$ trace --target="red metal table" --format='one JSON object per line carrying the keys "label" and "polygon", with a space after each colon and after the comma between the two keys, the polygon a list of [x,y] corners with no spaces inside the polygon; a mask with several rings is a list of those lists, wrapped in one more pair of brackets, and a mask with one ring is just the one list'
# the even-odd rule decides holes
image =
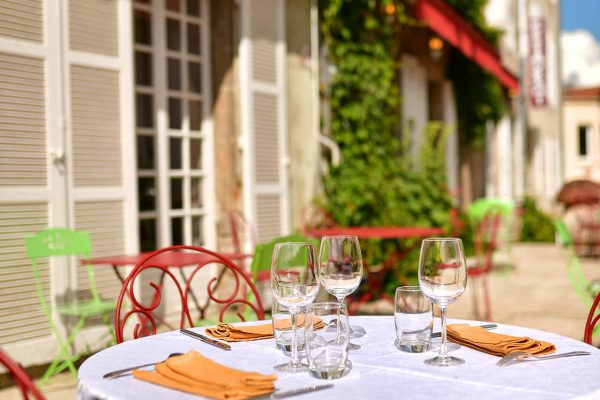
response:
{"label": "red metal table", "polygon": [[[199,253],[189,253],[181,251],[162,253],[152,258],[152,265],[161,268],[177,268],[184,283],[188,280],[182,267],[200,264],[204,264],[212,261],[219,262],[218,259],[207,254]],[[119,267],[134,266],[142,262],[142,261],[153,252],[144,252],[134,255],[121,255],[100,257],[82,260],[82,264],[101,265],[110,265],[121,283],[125,284],[125,279],[119,270]],[[219,253],[233,261],[240,261],[253,256],[249,254],[224,253]],[[201,305],[194,293],[190,290],[190,295],[202,317],[205,309],[208,304]],[[160,277],[158,286],[161,287],[164,279],[165,272],[163,271]],[[217,286],[221,277],[220,273],[217,280]]]}
{"label": "red metal table", "polygon": [[[356,236],[360,239],[420,239],[428,237],[439,236],[445,233],[444,229],[432,227],[383,226],[383,227],[362,226],[360,227],[339,227],[320,229],[312,229],[307,232],[308,236],[319,237],[341,235],[351,235]],[[412,245],[407,248],[398,248],[388,256],[383,263],[383,267],[377,271],[372,271],[366,263],[365,264],[367,271],[366,291],[356,302],[351,302],[349,311],[353,313],[363,304],[370,300],[377,295],[393,303],[393,299],[383,292],[383,279],[386,272],[389,271],[393,264],[402,260],[411,252],[418,243],[416,240]]]}

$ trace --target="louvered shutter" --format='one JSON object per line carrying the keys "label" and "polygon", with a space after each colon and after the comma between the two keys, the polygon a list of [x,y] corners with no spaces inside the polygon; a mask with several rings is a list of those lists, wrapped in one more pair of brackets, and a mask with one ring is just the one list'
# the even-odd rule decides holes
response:
{"label": "louvered shutter", "polygon": [[[70,158],[72,169],[71,183],[73,190],[73,216],[75,229],[90,231],[94,257],[125,253],[125,194],[123,174],[123,141],[126,134],[122,128],[120,86],[131,82],[120,82],[124,63],[119,54],[119,39],[118,0],[70,0],[68,4],[69,28],[68,73],[71,146]],[[114,299],[120,288],[120,283],[109,266],[96,266],[95,271],[97,287],[102,297]],[[88,277],[85,268],[76,267],[77,289],[84,294],[88,286]],[[128,168],[136,168],[130,157]]]}
{"label": "louvered shutter", "polygon": [[285,2],[281,0],[250,0],[241,2],[240,84],[241,104],[241,119],[244,148],[244,199],[245,211],[254,223],[259,241],[266,241],[289,232],[290,221],[288,185],[287,126],[285,87],[286,83],[285,62],[286,53],[285,34]]}
{"label": "louvered shutter", "polygon": [[[52,185],[52,172],[48,170],[47,149],[54,143],[48,127],[47,107],[50,100],[47,79],[47,65],[49,57],[44,47],[43,4],[41,0],[2,0],[0,4],[0,235],[0,335],[0,346],[11,351],[11,345],[28,340],[50,338],[49,325],[39,306],[39,302],[35,292],[32,268],[25,251],[24,237],[48,226],[50,189]],[[44,264],[41,268],[44,292],[48,301],[51,296],[51,277],[48,265]]]}

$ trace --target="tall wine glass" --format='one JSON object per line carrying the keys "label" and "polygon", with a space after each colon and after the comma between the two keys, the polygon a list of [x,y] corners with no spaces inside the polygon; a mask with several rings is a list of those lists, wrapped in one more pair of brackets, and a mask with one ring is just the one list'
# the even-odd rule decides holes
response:
{"label": "tall wine glass", "polygon": [[463,294],[466,287],[467,279],[466,261],[464,255],[462,240],[455,238],[432,238],[423,240],[420,253],[418,277],[421,290],[429,299],[439,307],[441,315],[441,322],[442,342],[439,355],[425,361],[426,364],[440,366],[452,366],[462,364],[465,360],[448,355],[445,311],[448,306]]}
{"label": "tall wine glass", "polygon": [[276,300],[289,309],[292,329],[291,359],[289,363],[276,366],[275,369],[284,372],[300,372],[309,370],[306,365],[301,364],[298,354],[298,346],[296,333],[297,327],[297,318],[301,309],[314,301],[318,291],[319,283],[316,274],[316,251],[314,245],[310,243],[289,242],[276,244],[274,250],[271,269],[271,281],[272,291]]}
{"label": "tall wine glass", "polygon": [[[322,238],[319,255],[319,278],[324,288],[331,294],[336,297],[339,303],[343,305],[345,297],[354,292],[360,284],[363,272],[362,256],[357,236],[337,235],[339,236],[327,236]],[[361,346],[353,343],[349,343],[349,350],[359,350]]]}

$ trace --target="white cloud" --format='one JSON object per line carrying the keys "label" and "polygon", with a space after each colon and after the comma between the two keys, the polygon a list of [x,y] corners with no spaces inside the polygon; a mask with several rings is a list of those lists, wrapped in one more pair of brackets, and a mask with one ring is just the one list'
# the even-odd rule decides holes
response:
{"label": "white cloud", "polygon": [[600,85],[600,43],[598,43],[590,32],[583,30],[578,30],[570,32],[561,32],[562,62],[562,76],[563,84],[579,87],[594,86]]}

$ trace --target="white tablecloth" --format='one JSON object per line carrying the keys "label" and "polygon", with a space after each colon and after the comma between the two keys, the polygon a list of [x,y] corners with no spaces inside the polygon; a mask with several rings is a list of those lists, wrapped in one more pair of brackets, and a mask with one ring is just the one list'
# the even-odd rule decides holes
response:
{"label": "white tablecloth", "polygon": [[[385,399],[408,398],[412,400],[423,399],[556,399],[571,398],[600,399],[600,350],[579,341],[550,333],[521,327],[499,324],[497,332],[540,339],[554,343],[559,353],[576,350],[589,350],[593,355],[537,362],[526,362],[503,368],[495,366],[499,358],[464,347],[451,353],[466,360],[465,364],[455,367],[435,367],[424,365],[423,360],[433,357],[433,353],[409,354],[397,350],[394,344],[395,336],[394,322],[392,316],[364,317],[351,317],[352,324],[364,327],[367,331],[366,335],[353,341],[363,346],[361,350],[349,352],[353,367],[347,376],[334,381],[335,388],[299,396],[298,399]],[[87,359],[79,370],[78,399],[198,399],[198,397],[139,381],[130,376],[113,380],[104,380],[102,375],[110,371],[135,365],[160,361],[172,353],[196,350],[219,362],[236,368],[270,374],[274,373],[273,366],[285,362],[288,358],[275,348],[274,339],[249,342],[231,343],[233,351],[225,351],[174,331],[123,343],[104,350]],[[277,388],[283,390],[324,382],[304,374],[288,374],[278,373]],[[193,328],[202,333],[204,328]]]}

